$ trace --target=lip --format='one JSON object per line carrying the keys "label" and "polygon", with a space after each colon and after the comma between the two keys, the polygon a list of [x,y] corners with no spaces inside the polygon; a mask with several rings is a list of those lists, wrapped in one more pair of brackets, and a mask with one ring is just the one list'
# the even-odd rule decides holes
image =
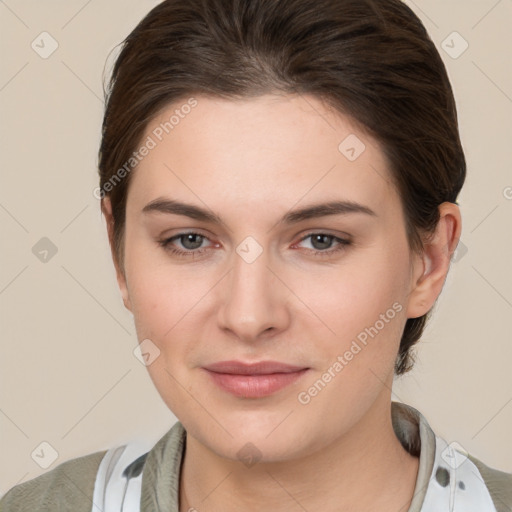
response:
{"label": "lip", "polygon": [[275,361],[264,361],[253,363],[245,363],[241,361],[230,360],[214,363],[204,367],[207,370],[218,373],[242,375],[263,375],[279,373],[287,373],[296,372],[305,368],[305,367],[291,365]]}
{"label": "lip", "polygon": [[305,367],[295,366],[274,361],[265,361],[254,363],[244,363],[240,361],[223,361],[202,367],[210,376],[216,385],[222,389],[238,397],[249,398],[260,398],[271,395],[291,384],[304,375],[310,369]]}

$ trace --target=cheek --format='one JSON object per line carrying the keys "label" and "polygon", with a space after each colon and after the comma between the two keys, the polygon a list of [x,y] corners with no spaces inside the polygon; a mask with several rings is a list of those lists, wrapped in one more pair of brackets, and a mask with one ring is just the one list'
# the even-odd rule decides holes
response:
{"label": "cheek", "polygon": [[[320,418],[328,414],[337,419],[334,423],[344,421],[346,410],[352,410],[356,416],[372,403],[385,386],[390,385],[401,336],[406,319],[406,306],[404,302],[404,277],[402,272],[390,273],[388,263],[383,262],[381,266],[376,264],[370,271],[363,268],[358,270],[354,267],[337,282],[332,279],[328,291],[321,292],[319,286],[311,289],[311,297],[321,297],[321,302],[317,302],[317,312],[335,334],[315,337],[316,345],[312,350],[322,354],[322,364],[317,366],[318,372],[303,386],[300,405],[307,404],[306,410]],[[386,269],[386,274],[378,271]]]}
{"label": "cheek", "polygon": [[[403,271],[398,264],[394,271],[388,259],[383,257],[380,261],[374,261],[367,266],[363,262],[345,267],[341,267],[337,270],[331,269],[328,274],[312,276],[294,281],[301,284],[294,291],[308,306],[312,315],[322,320],[325,326],[338,337],[356,336],[361,330],[372,325],[397,302],[403,307],[406,279]],[[395,317],[396,309],[401,309],[396,307],[387,315]]]}
{"label": "cheek", "polygon": [[138,237],[135,232],[132,236],[127,236],[125,263],[128,289],[136,328],[140,340],[145,338],[154,339],[156,343],[170,336],[196,312],[195,308],[207,290],[208,283],[204,272],[198,271],[191,272],[185,264],[168,264],[164,250],[158,247],[151,247],[149,242],[142,236]]}
{"label": "cheek", "polygon": [[371,264],[360,263],[331,276],[328,286],[320,285],[318,281],[308,280],[308,290],[303,290],[311,299],[315,298],[315,311],[335,334],[327,332],[327,336],[316,336],[317,345],[315,350],[323,352],[323,361],[322,372],[329,367],[332,375],[321,373],[319,387],[324,381],[329,381],[328,388],[316,402],[315,408],[331,407],[329,403],[356,406],[358,400],[372,400],[385,381],[387,383],[394,369],[394,364],[406,319],[406,286],[407,282],[406,261],[400,261],[391,253],[382,253],[381,258],[373,258]]}
{"label": "cheek", "polygon": [[[150,377],[161,397],[171,411],[186,420],[188,413],[199,414],[191,405],[187,391],[190,387],[187,362],[194,345],[193,340],[198,337],[196,318],[200,310],[200,299],[206,292],[174,269],[153,266],[135,257],[127,271],[132,308],[138,341],[149,339],[156,347],[158,356],[146,367]],[[184,409],[182,404],[188,404]]]}
{"label": "cheek", "polygon": [[187,325],[198,310],[197,306],[204,292],[200,286],[195,286],[190,281],[185,282],[177,276],[153,271],[136,273],[132,274],[134,278],[130,285],[130,294],[132,302],[132,309],[139,339],[142,337],[154,340],[156,344],[162,344],[167,340],[175,338],[177,333]]}

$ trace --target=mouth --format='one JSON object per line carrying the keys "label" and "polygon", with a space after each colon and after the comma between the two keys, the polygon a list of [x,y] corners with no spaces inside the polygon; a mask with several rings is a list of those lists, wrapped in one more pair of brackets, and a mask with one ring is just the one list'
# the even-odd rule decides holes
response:
{"label": "mouth", "polygon": [[238,361],[223,361],[203,367],[215,384],[224,391],[241,398],[260,398],[272,395],[301,378],[310,368],[291,365],[274,361],[265,361],[249,364]]}

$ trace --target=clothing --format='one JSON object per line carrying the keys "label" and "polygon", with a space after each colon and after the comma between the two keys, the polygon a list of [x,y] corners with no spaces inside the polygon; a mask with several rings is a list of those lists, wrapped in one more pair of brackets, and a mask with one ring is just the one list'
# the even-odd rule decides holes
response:
{"label": "clothing", "polygon": [[[186,440],[186,431],[178,421],[149,451],[141,444],[133,443],[92,454],[65,462],[43,475],[14,487],[0,500],[0,512],[53,512],[60,511],[89,512],[179,512],[178,499],[181,466]],[[419,468],[413,500],[408,512],[512,512],[512,474],[490,468],[477,459],[464,453],[458,445],[449,445],[434,433],[421,413],[410,406],[397,402],[392,402],[391,412],[394,430],[402,445],[411,453],[419,457]]]}

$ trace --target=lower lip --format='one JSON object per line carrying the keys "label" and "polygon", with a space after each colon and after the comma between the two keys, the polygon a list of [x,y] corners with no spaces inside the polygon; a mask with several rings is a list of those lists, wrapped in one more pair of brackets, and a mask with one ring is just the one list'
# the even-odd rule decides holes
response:
{"label": "lower lip", "polygon": [[262,398],[273,394],[296,381],[308,371],[307,368],[299,371],[287,373],[278,373],[262,375],[241,375],[218,373],[206,370],[216,384],[222,389],[238,397],[247,398]]}

